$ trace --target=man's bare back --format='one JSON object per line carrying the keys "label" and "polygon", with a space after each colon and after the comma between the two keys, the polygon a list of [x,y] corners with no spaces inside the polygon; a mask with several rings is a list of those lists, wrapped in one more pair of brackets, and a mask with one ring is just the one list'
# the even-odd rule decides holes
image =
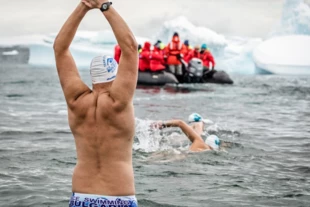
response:
{"label": "man's bare back", "polygon": [[[82,0],[81,2],[63,26],[56,39],[54,44],[54,48],[57,67],[61,85],[65,96],[68,107],[69,124],[75,139],[77,154],[77,164],[73,173],[72,186],[73,195],[71,196],[70,206],[77,206],[76,202],[83,202],[83,206],[90,206],[90,200],[98,202],[113,202],[117,200],[131,205],[127,206],[137,206],[135,195],[134,176],[132,162],[132,148],[135,126],[133,103],[133,98],[137,82],[138,70],[138,48],[137,43],[131,31],[125,22],[107,0]],[[108,21],[122,50],[122,54],[119,66],[113,58],[106,56],[99,56],[94,58],[91,64],[90,70],[93,86],[92,90],[81,80],[74,61],[70,52],[69,47],[74,37],[80,23],[90,9],[99,9],[99,7]]]}
{"label": "man's bare back", "polygon": [[90,92],[78,100],[73,110],[69,110],[69,124],[75,139],[77,151],[77,164],[73,176],[73,192],[97,194],[100,195],[112,195],[123,196],[135,194],[134,185],[134,178],[132,166],[132,148],[134,133],[134,117],[133,106],[129,105],[125,108],[120,110],[111,98],[109,92],[99,94],[97,91]]}

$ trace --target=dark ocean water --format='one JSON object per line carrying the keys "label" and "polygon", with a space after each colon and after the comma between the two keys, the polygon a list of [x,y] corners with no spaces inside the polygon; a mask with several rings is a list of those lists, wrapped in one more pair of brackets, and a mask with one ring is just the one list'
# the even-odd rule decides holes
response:
{"label": "dark ocean water", "polygon": [[[138,87],[134,101],[136,113],[136,134],[134,146],[134,163],[137,197],[141,207],[251,206],[310,206],[310,77],[282,76],[234,76],[235,85],[229,86],[208,84],[204,85],[190,85],[177,89],[172,86],[162,88]],[[66,106],[55,69],[45,69],[33,67],[14,67],[0,66],[0,206],[20,207],[29,206],[35,207],[44,206],[67,206],[71,192],[71,176],[76,162],[74,141],[68,126]],[[233,143],[232,147],[220,152],[186,153],[188,143],[185,137],[177,130],[150,132],[147,126],[153,120],[162,120],[174,118],[186,119],[191,112],[197,112],[215,123],[206,126],[206,132],[216,134],[222,139]],[[82,78],[90,85],[89,71],[81,71]]]}

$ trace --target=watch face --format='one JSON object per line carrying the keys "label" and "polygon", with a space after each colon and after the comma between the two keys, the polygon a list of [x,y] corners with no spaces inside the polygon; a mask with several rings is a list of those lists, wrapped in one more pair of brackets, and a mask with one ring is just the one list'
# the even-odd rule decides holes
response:
{"label": "watch face", "polygon": [[108,6],[107,4],[103,4],[102,7],[103,10],[105,10],[109,7]]}

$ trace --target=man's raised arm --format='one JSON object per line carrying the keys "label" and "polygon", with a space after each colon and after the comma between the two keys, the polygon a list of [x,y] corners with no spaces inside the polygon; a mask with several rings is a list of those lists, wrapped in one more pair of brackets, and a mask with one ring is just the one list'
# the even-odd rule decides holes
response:
{"label": "man's raised arm", "polygon": [[103,13],[110,24],[115,35],[122,52],[121,55],[118,71],[118,74],[113,84],[112,85],[110,93],[112,98],[116,101],[120,102],[122,105],[126,105],[131,102],[137,85],[138,71],[138,45],[133,34],[126,23],[112,6],[111,9]]}
{"label": "man's raised arm", "polygon": [[83,83],[78,72],[77,68],[69,49],[77,30],[80,23],[86,14],[90,9],[83,4],[84,3],[80,3],[63,26],[56,39],[54,43],[54,50],[56,62],[57,69],[62,88],[67,102],[69,106],[80,96],[84,93],[90,91],[87,85]]}
{"label": "man's raised arm", "polygon": [[[122,52],[118,69],[118,73],[111,87],[110,92],[111,96],[115,101],[120,103],[125,106],[132,101],[136,87],[137,83],[138,71],[138,45],[133,34],[127,24],[123,19],[111,5],[108,10],[103,12],[103,16],[104,15],[111,26]],[[102,4],[110,1],[106,0],[82,0],[86,5],[91,8],[101,8]]]}

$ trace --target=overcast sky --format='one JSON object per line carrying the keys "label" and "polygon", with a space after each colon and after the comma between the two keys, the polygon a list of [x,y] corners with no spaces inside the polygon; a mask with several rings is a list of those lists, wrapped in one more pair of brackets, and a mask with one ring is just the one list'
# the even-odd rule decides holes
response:
{"label": "overcast sky", "polygon": [[[181,15],[185,16],[197,26],[204,26],[214,30],[219,33],[227,35],[233,35],[255,37],[265,37],[280,20],[282,13],[282,8],[284,0],[112,0],[114,6],[124,18],[137,35],[142,36],[148,36],[157,31],[165,20],[168,20]],[[6,36],[30,34],[45,34],[58,32],[64,22],[79,2],[78,0],[9,0],[11,1],[0,0],[1,3],[0,10],[1,17],[0,24],[1,31],[0,36]],[[91,11],[82,23],[80,29],[87,30],[100,30],[109,28],[106,22],[98,11]]]}

